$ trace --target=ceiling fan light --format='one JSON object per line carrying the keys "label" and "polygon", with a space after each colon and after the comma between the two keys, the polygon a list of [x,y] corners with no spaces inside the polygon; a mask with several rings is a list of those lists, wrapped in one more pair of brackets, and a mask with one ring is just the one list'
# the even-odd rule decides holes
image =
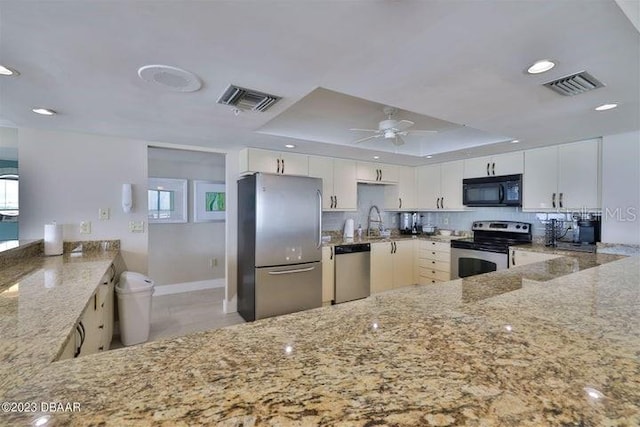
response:
{"label": "ceiling fan light", "polygon": [[384,138],[387,139],[392,139],[396,137],[396,133],[392,130],[385,130],[384,133]]}

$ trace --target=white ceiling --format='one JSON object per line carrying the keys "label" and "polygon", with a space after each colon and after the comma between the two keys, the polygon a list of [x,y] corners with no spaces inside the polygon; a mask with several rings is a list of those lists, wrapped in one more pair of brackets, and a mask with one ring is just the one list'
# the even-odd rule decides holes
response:
{"label": "white ceiling", "polygon": [[[640,34],[614,0],[456,1],[315,1],[311,0],[199,1],[0,1],[0,63],[21,71],[17,78],[0,78],[0,124],[109,134],[149,140],[221,148],[251,146],[282,150],[285,143],[294,143],[300,152],[369,159],[376,153],[384,161],[413,165],[578,140],[640,129]],[[429,160],[402,151],[389,153],[377,146],[345,145],[334,136],[337,128],[374,126],[382,117],[380,105],[391,105],[406,112],[466,126],[432,136],[429,141],[406,141],[419,149],[414,154],[442,153]],[[354,97],[377,113],[356,125],[353,107],[334,103],[336,122],[311,120],[314,126],[296,125],[296,104],[320,87],[339,96]],[[194,93],[176,93],[159,89],[137,78],[137,68],[147,64],[165,64],[187,69],[202,78],[204,88]],[[266,113],[233,114],[230,108],[215,102],[230,83],[284,97]],[[575,97],[562,97],[540,84],[584,69],[607,86]],[[548,73],[531,77],[523,70],[539,58],[553,58],[558,65]],[[517,137],[522,144],[497,143],[469,149],[473,135],[488,143]],[[53,117],[38,116],[29,111],[35,106],[51,107],[61,113]],[[617,101],[619,108],[605,112],[593,111],[594,106]],[[290,138],[271,134],[296,135]]]}

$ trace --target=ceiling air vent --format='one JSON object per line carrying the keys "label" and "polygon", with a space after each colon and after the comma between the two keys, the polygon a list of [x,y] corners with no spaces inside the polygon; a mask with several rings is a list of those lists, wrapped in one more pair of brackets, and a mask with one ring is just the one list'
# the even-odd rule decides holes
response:
{"label": "ceiling air vent", "polygon": [[604,86],[604,84],[585,71],[583,71],[543,84],[547,87],[562,95],[571,96],[583,93]]}
{"label": "ceiling air vent", "polygon": [[246,111],[246,110],[263,112],[270,108],[274,104],[282,98],[280,97],[232,85],[230,85],[218,100],[217,103],[233,106],[240,110]]}

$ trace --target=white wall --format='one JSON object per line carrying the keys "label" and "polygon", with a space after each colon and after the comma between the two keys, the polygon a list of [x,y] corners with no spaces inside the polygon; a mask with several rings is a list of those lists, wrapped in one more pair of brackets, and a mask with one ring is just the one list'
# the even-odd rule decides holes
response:
{"label": "white wall", "polygon": [[603,210],[602,241],[610,243],[640,244],[640,132],[637,131],[603,137],[602,162],[602,196]]}
{"label": "white wall", "polygon": [[226,231],[227,242],[226,247],[226,286],[224,306],[224,311],[228,313],[237,311],[237,209],[238,205],[237,194],[237,180],[239,176],[239,150],[233,150],[226,153],[226,206],[227,210]]}
{"label": "white wall", "polygon": [[[188,202],[189,222],[177,224],[149,224],[149,275],[159,285],[171,284],[225,278],[225,221],[198,223],[193,222],[193,180],[225,181],[224,154],[155,148],[149,148],[148,177],[189,179]],[[211,267],[209,262],[215,258],[218,262],[217,266]]]}
{"label": "white wall", "polygon": [[[87,240],[120,239],[122,253],[127,269],[147,273],[147,143],[143,141],[87,134],[29,129],[18,129],[20,176],[20,207],[19,230],[21,239],[42,239],[44,225],[54,220],[64,225],[64,240]],[[123,183],[133,183],[134,207],[132,213],[124,213],[121,207],[121,187]],[[129,233],[129,221],[144,221],[146,230],[142,233]],[[101,222],[98,218],[98,208],[110,208],[111,218]],[[91,234],[79,234],[80,221],[91,221]]]}

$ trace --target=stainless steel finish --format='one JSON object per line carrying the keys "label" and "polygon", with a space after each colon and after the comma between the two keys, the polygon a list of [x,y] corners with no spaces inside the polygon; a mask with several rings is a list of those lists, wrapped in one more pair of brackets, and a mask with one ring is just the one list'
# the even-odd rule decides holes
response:
{"label": "stainless steel finish", "polygon": [[263,267],[292,264],[299,264],[321,260],[321,189],[322,183],[320,179],[305,177],[272,175],[258,173],[256,177],[256,206],[255,267]]}
{"label": "stainless steel finish", "polygon": [[294,312],[319,307],[322,299],[322,273],[321,262],[299,265],[294,268],[288,267],[274,267],[256,268],[255,301],[255,320]]}
{"label": "stainless steel finish", "polygon": [[474,221],[472,225],[472,231],[495,231],[512,233],[525,234],[529,234],[531,224],[522,222],[508,221]]}
{"label": "stainless steel finish", "polygon": [[478,259],[496,264],[496,271],[502,270],[508,268],[508,254],[489,252],[478,250],[463,249],[451,247],[451,280],[461,278],[459,275],[459,263],[461,259],[468,258]]}
{"label": "stainless steel finish", "polygon": [[360,252],[345,254],[340,254],[336,252],[335,261],[335,303],[339,303],[364,298],[370,295],[370,252]]}
{"label": "stainless steel finish", "polygon": [[[383,227],[383,223],[379,208],[375,205],[372,205],[370,208],[367,219],[368,223],[367,224],[367,236],[371,237],[372,236],[372,232],[371,223],[378,223],[378,227],[379,231],[382,231]],[[378,219],[377,220],[373,220],[371,219],[371,215],[374,210],[376,211]]]}

